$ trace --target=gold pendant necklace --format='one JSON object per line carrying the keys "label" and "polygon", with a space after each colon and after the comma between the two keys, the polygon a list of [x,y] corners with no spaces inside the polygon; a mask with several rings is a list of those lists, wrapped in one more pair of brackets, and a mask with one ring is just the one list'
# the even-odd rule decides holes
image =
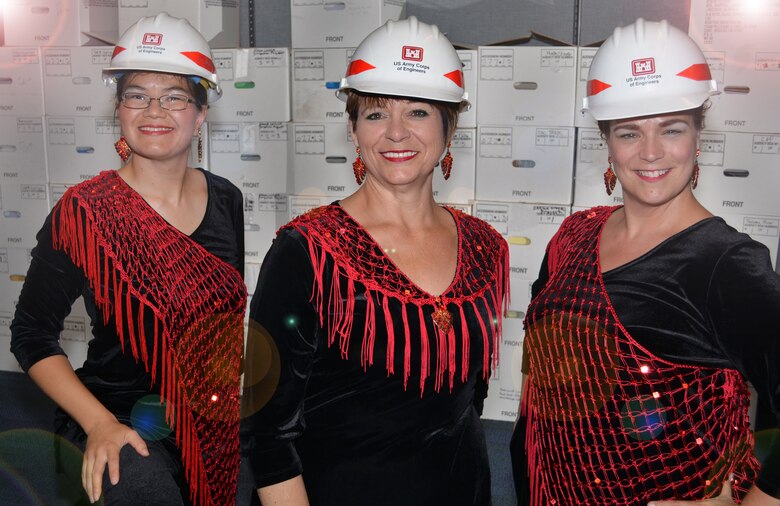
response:
{"label": "gold pendant necklace", "polygon": [[434,324],[438,327],[440,331],[447,335],[452,326],[452,315],[447,309],[445,304],[441,297],[435,297],[435,308],[432,317]]}

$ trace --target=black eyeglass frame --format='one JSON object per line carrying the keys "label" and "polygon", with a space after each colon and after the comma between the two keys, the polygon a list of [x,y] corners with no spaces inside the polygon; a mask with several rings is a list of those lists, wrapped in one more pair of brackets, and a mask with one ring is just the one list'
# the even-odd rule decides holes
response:
{"label": "black eyeglass frame", "polygon": [[[153,100],[157,100],[161,109],[169,111],[177,111],[186,110],[190,103],[194,103],[197,102],[193,99],[181,94],[169,94],[158,97],[152,97],[144,93],[136,92],[126,92],[121,95],[120,102],[124,107],[129,109],[138,110],[146,109],[150,107]],[[142,107],[136,107],[128,105],[128,96],[141,97],[145,97],[143,101],[145,105]],[[183,103],[183,105],[179,108],[173,108],[169,105]]]}

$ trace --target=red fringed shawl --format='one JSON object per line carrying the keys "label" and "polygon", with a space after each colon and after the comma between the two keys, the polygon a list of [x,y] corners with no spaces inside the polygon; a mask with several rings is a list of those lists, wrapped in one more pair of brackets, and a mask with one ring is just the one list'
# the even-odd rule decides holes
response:
{"label": "red fringed shawl", "polygon": [[[53,210],[53,243],[55,248],[64,250],[85,273],[106,323],[113,315],[124,353],[130,351],[151,375],[152,383],[160,382],[160,396],[166,401],[166,421],[174,427],[193,501],[202,505],[234,505],[239,464],[239,379],[243,342],[243,318],[246,302],[246,288],[239,272],[171,226],[113,171],[106,171],[94,178],[68,190]],[[144,323],[151,312],[153,324]]]}
{"label": "red fringed shawl", "polygon": [[[436,362],[434,390],[439,391],[446,377],[452,390],[458,368],[462,382],[468,378],[470,338],[483,339],[483,373],[486,380],[497,361],[502,317],[506,309],[508,284],[508,247],[499,234],[486,223],[456,210],[449,209],[455,220],[459,236],[457,272],[451,286],[439,297],[430,295],[412,283],[389,259],[370,235],[337,204],[315,209],[295,219],[286,226],[297,230],[307,239],[315,276],[312,296],[322,325],[326,328],[328,347],[337,342],[342,355],[346,358],[353,324],[356,282],[365,287],[366,319],[362,330],[361,363],[364,369],[373,364],[377,321],[372,316],[379,310],[383,311],[387,335],[387,354],[386,367],[389,374],[395,374],[395,339],[404,339],[403,376],[405,389],[411,374],[411,339],[419,338],[421,349],[420,392],[424,391],[426,380],[430,375],[430,332],[435,333]],[[469,335],[463,308],[467,303],[473,306],[481,328],[478,336]],[[403,335],[396,335],[389,304],[391,298],[401,302]],[[420,323],[420,336],[410,335],[407,305],[416,306]],[[449,321],[461,322],[461,364],[456,363],[456,334]],[[334,267],[331,273],[326,272],[327,257],[333,258]],[[431,317],[425,317],[423,308],[434,308]],[[460,318],[451,318],[456,310]]]}
{"label": "red fringed shawl", "polygon": [[604,289],[598,262],[599,233],[614,208],[597,208],[570,216],[550,244],[548,258],[550,281],[530,304],[526,319],[526,350],[530,367],[527,391],[521,403],[521,412],[527,417],[526,448],[529,465],[532,505],[635,505],[663,499],[699,500],[718,495],[730,472],[735,474],[733,490],[739,500],[755,478],[759,466],[753,455],[753,438],[748,419],[749,393],[738,371],[675,364],[658,358],[638,344],[622,326]]}

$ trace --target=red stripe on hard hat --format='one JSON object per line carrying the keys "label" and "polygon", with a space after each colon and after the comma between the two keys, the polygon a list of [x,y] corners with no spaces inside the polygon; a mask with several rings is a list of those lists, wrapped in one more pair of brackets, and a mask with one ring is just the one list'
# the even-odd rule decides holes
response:
{"label": "red stripe on hard hat", "polygon": [[587,96],[592,96],[597,94],[611,87],[613,85],[608,84],[596,79],[588,80],[587,87]]}
{"label": "red stripe on hard hat", "polygon": [[347,76],[350,76],[358,74],[368,70],[374,69],[376,67],[363,60],[355,60],[350,63],[347,72]]}
{"label": "red stripe on hard hat", "polygon": [[112,59],[117,56],[121,52],[126,50],[126,48],[116,45],[113,51],[112,57]]}
{"label": "red stripe on hard hat", "polygon": [[207,56],[202,53],[198,52],[181,52],[181,54],[191,60],[199,66],[205,69],[209,72],[213,73],[215,71],[215,67],[213,61]]}
{"label": "red stripe on hard hat", "polygon": [[444,75],[444,77],[445,77],[451,80],[457,85],[462,88],[463,86],[463,75],[461,70],[455,70],[451,72]]}
{"label": "red stripe on hard hat", "polygon": [[712,80],[709,66],[705,63],[698,63],[690,66],[677,74],[678,76],[698,81]]}

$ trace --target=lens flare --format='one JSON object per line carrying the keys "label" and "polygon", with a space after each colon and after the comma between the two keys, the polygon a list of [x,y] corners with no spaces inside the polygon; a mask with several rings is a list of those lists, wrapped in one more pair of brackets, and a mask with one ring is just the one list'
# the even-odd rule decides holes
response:
{"label": "lens flare", "polygon": [[[219,313],[198,320],[185,330],[185,334],[177,341],[175,350],[178,356],[196,361],[203,372],[202,376],[191,375],[181,378],[182,387],[193,412],[210,420],[223,421],[235,421],[238,417],[238,406],[240,393],[238,381],[241,374],[242,347],[244,332],[243,319],[238,315]],[[192,335],[217,336],[205,343]]]}
{"label": "lens flare", "polygon": [[[611,399],[618,382],[617,374],[620,358],[615,339],[604,337],[606,333],[600,323],[586,317],[566,314],[559,316],[547,315],[529,323],[525,337],[530,368],[535,373],[530,377],[539,391],[538,406],[540,416],[556,420],[578,420],[600,410]],[[573,346],[561,344],[572,342]]]}
{"label": "lens flare", "polygon": [[633,399],[625,403],[622,409],[620,418],[623,429],[628,437],[638,441],[654,439],[663,431],[666,420],[662,404],[654,395],[650,395]]}
{"label": "lens flare", "polygon": [[741,0],[740,4],[745,11],[751,13],[760,13],[766,10],[768,6],[768,2],[765,0]]}
{"label": "lens flare", "polygon": [[132,408],[130,418],[131,426],[143,439],[150,440],[161,440],[171,434],[172,429],[165,420],[165,403],[159,395],[154,394],[145,396],[138,400]]}
{"label": "lens flare", "polygon": [[295,315],[294,314],[290,314],[285,317],[285,325],[289,328],[295,328],[299,322],[299,318]]}
{"label": "lens flare", "polygon": [[241,402],[241,417],[245,418],[254,414],[265,406],[276,390],[281,372],[281,364],[278,350],[270,333],[261,325],[250,319],[246,348],[244,381]]}
{"label": "lens flare", "polygon": [[87,506],[89,502],[82,488],[81,479],[82,452],[69,441],[50,432],[38,429],[13,429],[0,433],[0,492],[0,503],[5,504],[43,505],[50,504],[69,504]]}

